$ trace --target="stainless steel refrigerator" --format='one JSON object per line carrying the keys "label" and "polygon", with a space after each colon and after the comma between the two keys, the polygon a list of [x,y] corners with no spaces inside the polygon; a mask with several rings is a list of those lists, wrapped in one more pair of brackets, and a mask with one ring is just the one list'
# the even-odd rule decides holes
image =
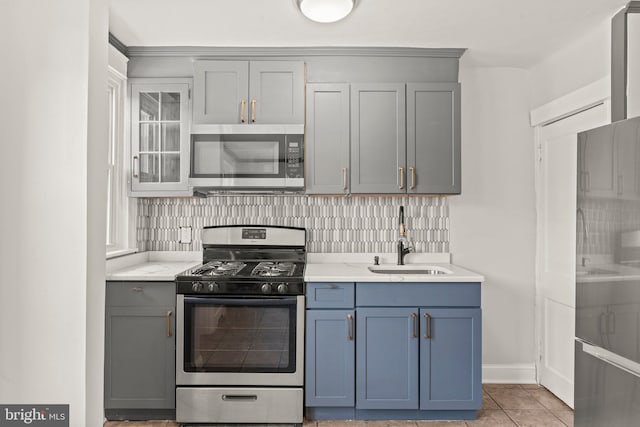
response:
{"label": "stainless steel refrigerator", "polygon": [[578,134],[578,180],[576,246],[576,325],[575,356],[575,427],[623,427],[640,426],[640,117],[618,122]]}

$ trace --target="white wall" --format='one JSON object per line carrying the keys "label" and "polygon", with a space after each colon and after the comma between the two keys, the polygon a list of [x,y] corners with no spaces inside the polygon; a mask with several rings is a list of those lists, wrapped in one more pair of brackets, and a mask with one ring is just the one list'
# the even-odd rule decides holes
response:
{"label": "white wall", "polygon": [[534,165],[533,134],[529,122],[529,73],[525,70],[510,68],[474,68],[466,66],[463,58],[460,71],[462,91],[462,195],[450,197],[450,246],[454,262],[484,275],[486,280],[482,290],[483,328],[483,377],[485,381],[535,382],[534,309],[535,221]]}
{"label": "white wall", "polygon": [[[99,154],[107,140],[95,121],[101,110],[97,106],[106,102],[106,82],[92,72],[99,67],[106,69],[106,26],[92,27],[95,22],[106,22],[106,0],[58,0],[54,2],[27,0],[3,4],[0,31],[0,56],[3,61],[0,88],[3,98],[0,108],[2,163],[0,170],[0,307],[0,402],[17,404],[48,403],[70,404],[71,426],[101,426],[102,417],[86,418],[88,406],[95,415],[96,400],[102,396],[88,395],[102,386],[96,372],[85,372],[102,368],[87,362],[87,346],[95,346],[102,333],[95,320],[100,314],[95,288],[88,293],[87,286],[101,286],[100,268],[96,266],[98,245],[104,270],[104,241],[89,241],[104,232],[104,224],[89,205],[104,195],[104,186],[98,176],[104,174],[104,166],[96,167]],[[90,51],[90,47],[105,51],[103,60],[98,51]],[[99,335],[87,340],[87,332]]]}
{"label": "white wall", "polygon": [[86,248],[87,252],[86,303],[86,417],[85,426],[101,426],[104,418],[104,342],[105,320],[105,272],[107,176],[106,169],[108,154],[108,124],[109,118],[106,92],[108,71],[108,0],[90,0],[91,8],[89,18],[89,73],[88,112],[87,195],[87,235]]}
{"label": "white wall", "polygon": [[530,102],[531,107],[537,107],[597,81],[610,75],[611,61],[611,25],[610,17],[603,20],[601,24],[586,32],[583,36],[550,55],[542,61],[530,68],[531,80]]}

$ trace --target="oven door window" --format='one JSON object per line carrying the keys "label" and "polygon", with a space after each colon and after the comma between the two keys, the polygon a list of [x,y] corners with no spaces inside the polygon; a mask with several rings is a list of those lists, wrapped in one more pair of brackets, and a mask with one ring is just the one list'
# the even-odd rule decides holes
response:
{"label": "oven door window", "polygon": [[296,299],[287,297],[266,299],[258,298],[203,298],[189,297],[184,300],[185,325],[184,366],[184,372],[226,372],[291,373],[295,372],[296,303]]}
{"label": "oven door window", "polygon": [[270,135],[192,135],[192,177],[215,178],[285,178],[285,135]]}

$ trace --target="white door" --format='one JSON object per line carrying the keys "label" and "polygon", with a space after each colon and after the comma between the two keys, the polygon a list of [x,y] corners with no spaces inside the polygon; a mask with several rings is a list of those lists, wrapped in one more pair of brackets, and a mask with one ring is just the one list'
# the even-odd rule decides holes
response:
{"label": "white door", "polygon": [[538,366],[538,379],[540,383],[573,408],[574,348],[575,326],[576,207],[577,161],[577,133],[608,123],[608,105],[602,104],[589,109],[541,127],[538,136],[537,196],[538,227],[537,240],[537,272],[536,297],[540,345],[540,358]]}

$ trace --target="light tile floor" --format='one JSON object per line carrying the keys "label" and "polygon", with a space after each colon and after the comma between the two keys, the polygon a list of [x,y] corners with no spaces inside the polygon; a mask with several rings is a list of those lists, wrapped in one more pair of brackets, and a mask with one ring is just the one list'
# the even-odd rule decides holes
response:
{"label": "light tile floor", "polygon": [[[306,421],[303,427],[517,427],[573,427],[573,411],[554,395],[543,387],[535,385],[499,384],[484,384],[483,389],[483,397],[482,410],[478,411],[477,419],[472,421],[317,421]],[[105,427],[176,427],[176,423],[172,421],[146,421],[140,422],[112,421],[105,423]]]}

